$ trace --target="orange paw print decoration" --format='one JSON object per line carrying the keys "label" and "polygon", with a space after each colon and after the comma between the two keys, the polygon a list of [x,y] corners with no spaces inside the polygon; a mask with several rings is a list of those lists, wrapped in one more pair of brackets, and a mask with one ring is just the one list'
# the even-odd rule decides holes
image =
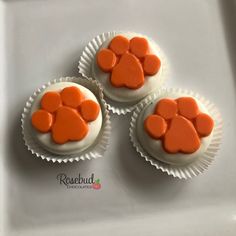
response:
{"label": "orange paw print decoration", "polygon": [[60,92],[51,91],[44,94],[41,100],[41,108],[32,114],[31,121],[34,128],[40,132],[43,133],[51,132],[53,141],[58,144],[63,144],[69,141],[78,141],[83,139],[87,135],[88,131],[88,122],[96,120],[100,110],[100,106],[95,102],[91,100],[85,100],[83,95],[79,88],[73,86],[71,87],[66,87]]}
{"label": "orange paw print decoration", "polygon": [[145,129],[148,134],[154,139],[161,140],[164,148],[168,153],[176,153],[180,152],[185,153],[192,153],[196,151],[200,148],[201,142],[201,138],[205,137],[210,135],[212,131],[214,126],[214,122],[212,118],[207,114],[203,113],[200,111],[196,102],[193,98],[189,97],[181,97],[175,100],[170,98],[161,99],[156,105],[155,109],[154,114],[150,115],[145,119],[144,124]]}
{"label": "orange paw print decoration", "polygon": [[97,57],[97,63],[101,70],[105,72],[110,73],[110,80],[111,84],[115,87],[125,87],[131,89],[137,89],[143,86],[145,81],[145,75],[151,76],[156,74],[159,70],[161,65],[160,59],[155,55],[148,52],[150,51],[148,42],[145,38],[139,37],[135,37],[130,40],[123,36],[120,35],[113,38],[110,43],[108,49],[102,49],[98,52]]}

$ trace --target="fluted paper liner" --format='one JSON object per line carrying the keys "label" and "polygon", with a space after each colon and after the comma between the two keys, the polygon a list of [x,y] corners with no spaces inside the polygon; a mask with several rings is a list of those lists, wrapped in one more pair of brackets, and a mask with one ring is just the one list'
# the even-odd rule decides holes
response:
{"label": "fluted paper liner", "polygon": [[[83,77],[88,78],[92,77],[92,67],[93,61],[95,58],[97,52],[100,48],[103,43],[109,39],[113,38],[115,36],[120,34],[129,33],[134,34],[141,37],[146,37],[144,35],[132,32],[118,31],[113,31],[111,32],[103,33],[97,36],[90,41],[84,49],[80,58],[78,67],[79,71],[79,72]],[[131,103],[125,103],[114,101],[110,99],[104,94],[105,98],[106,101],[108,105],[108,109],[112,111],[114,113],[120,115],[125,115],[125,114],[133,111],[138,103],[142,100],[135,102]],[[168,76],[168,64],[165,56],[161,49],[154,43],[158,49],[159,53],[158,57],[160,57],[162,62],[162,74],[159,79],[158,84],[159,82],[159,88],[156,89],[159,89],[164,84],[165,80]],[[154,42],[153,40],[148,37],[148,40]]]}
{"label": "fluted paper liner", "polygon": [[[73,77],[64,77],[62,78],[53,80],[45,84],[40,88],[36,90],[26,103],[22,116],[21,120],[22,132],[25,143],[29,151],[42,159],[49,161],[61,163],[62,162],[70,162],[82,160],[89,160],[97,158],[102,156],[107,148],[111,129],[109,113],[107,109],[107,105],[103,97],[102,89],[99,83],[89,78],[85,79]],[[83,151],[74,154],[66,155],[60,155],[52,153],[43,148],[35,139],[33,135],[31,126],[30,117],[31,108],[34,101],[37,96],[49,86],[59,82],[73,82],[81,85],[87,88],[94,93],[98,100],[100,104],[103,118],[103,122],[102,127],[98,136],[93,144]]]}
{"label": "fluted paper liner", "polygon": [[[222,132],[222,121],[220,113],[214,105],[206,99],[198,94],[191,91],[180,89],[162,89],[148,96],[140,102],[134,111],[131,118],[130,129],[130,137],[134,147],[139,154],[148,162],[156,168],[168,174],[181,179],[187,179],[196,176],[205,171],[215,158],[217,152],[219,148],[221,142]],[[140,114],[146,106],[155,100],[160,97],[167,97],[171,94],[175,94],[180,95],[191,96],[195,98],[204,105],[214,120],[214,127],[211,141],[205,152],[195,160],[191,163],[179,166],[165,163],[156,159],[149,154],[140,144],[136,134],[136,127],[138,118]]]}

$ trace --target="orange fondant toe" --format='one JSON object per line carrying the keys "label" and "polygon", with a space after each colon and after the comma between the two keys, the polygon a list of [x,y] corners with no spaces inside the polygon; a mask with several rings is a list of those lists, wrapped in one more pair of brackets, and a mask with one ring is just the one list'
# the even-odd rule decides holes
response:
{"label": "orange fondant toe", "polygon": [[103,49],[99,51],[97,55],[97,63],[101,69],[105,72],[108,72],[112,70],[116,63],[117,59],[115,53],[108,49]]}
{"label": "orange fondant toe", "polygon": [[159,70],[161,65],[161,61],[160,60],[156,55],[151,54],[144,56],[143,69],[145,74],[148,75],[155,75]]}
{"label": "orange fondant toe", "polygon": [[149,115],[145,120],[144,125],[145,129],[149,135],[155,139],[158,139],[164,135],[166,131],[167,127],[167,125],[165,121],[161,116],[155,115]]}
{"label": "orange fondant toe", "polygon": [[214,126],[214,122],[212,118],[207,114],[203,113],[199,113],[201,114],[198,114],[195,120],[195,126],[197,131],[200,136],[204,137],[210,135],[212,131]]}
{"label": "orange fondant toe", "polygon": [[128,51],[129,47],[129,41],[126,37],[119,35],[117,36],[115,36],[111,41],[109,45],[109,48],[117,55],[121,55]]}
{"label": "orange fondant toe", "polygon": [[44,110],[39,110],[35,112],[34,112],[31,118],[31,122],[34,128],[43,133],[49,132],[51,128],[53,123],[53,115],[48,112]]}
{"label": "orange fondant toe", "polygon": [[67,87],[62,90],[60,94],[61,94],[62,101],[64,105],[74,108],[77,108],[79,106],[83,99],[83,95],[79,89],[80,88],[78,88],[74,86],[70,86],[72,87]]}
{"label": "orange fondant toe", "polygon": [[176,101],[172,99],[166,98],[165,99],[161,99],[157,104],[155,108],[155,113],[160,115],[161,116],[165,119],[171,119],[175,116],[176,116],[178,110]]}
{"label": "orange fondant toe", "polygon": [[41,100],[41,108],[47,111],[52,113],[56,111],[62,104],[60,94],[57,92],[46,92],[43,96]]}
{"label": "orange fondant toe", "polygon": [[84,120],[88,121],[88,122],[96,120],[97,117],[99,113],[100,109],[99,105],[95,102],[91,100],[86,100],[82,102],[80,106],[80,112]]}
{"label": "orange fondant toe", "polygon": [[145,38],[141,37],[135,37],[130,40],[130,49],[131,53],[132,53],[139,58],[142,58],[148,53],[149,49],[148,41]]}
{"label": "orange fondant toe", "polygon": [[197,103],[194,98],[190,97],[180,97],[182,98],[178,98],[177,100],[179,112],[179,114],[189,119],[194,119],[199,113],[199,109]]}

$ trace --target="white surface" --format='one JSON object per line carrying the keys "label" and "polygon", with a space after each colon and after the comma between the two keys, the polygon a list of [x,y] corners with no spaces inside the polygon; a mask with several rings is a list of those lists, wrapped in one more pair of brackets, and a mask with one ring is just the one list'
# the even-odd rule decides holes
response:
{"label": "white surface", "polygon": [[[164,0],[140,1],[128,0],[114,1],[92,1],[85,0],[77,1],[29,1],[5,1],[0,17],[5,27],[0,29],[4,45],[1,75],[1,107],[1,145],[5,145],[1,149],[1,194],[2,198],[0,209],[2,217],[0,228],[0,235],[115,235],[232,235],[236,235],[236,189],[235,152],[236,128],[235,121],[236,55],[235,50],[236,32],[235,28],[236,14],[235,1]],[[112,30],[130,30],[150,35],[162,48],[169,60],[172,76],[168,82],[168,86],[184,87],[197,91],[208,98],[218,106],[224,119],[224,134],[223,143],[215,161],[205,173],[189,181],[183,181],[167,176],[146,163],[133,149],[128,139],[129,116],[122,117],[112,116],[113,128],[110,148],[102,159],[63,165],[48,163],[33,157],[23,144],[20,125],[20,115],[25,102],[35,89],[51,79],[63,76],[77,75],[77,64],[81,51],[88,41],[99,33]],[[67,189],[59,185],[56,180],[57,173],[64,173],[72,176],[77,174],[90,175],[92,172],[101,179],[102,189],[98,191],[88,191]]]}
{"label": "white surface", "polygon": [[[68,142],[62,145],[59,144],[59,145],[52,141],[51,132],[47,133],[43,133],[39,132],[32,126],[31,127],[37,141],[48,150],[54,153],[59,154],[71,154],[85,150],[85,149],[93,144],[97,137],[101,129],[102,123],[102,113],[100,109],[97,119],[92,122],[88,122],[88,132],[85,137],[81,140],[76,142]],[[60,92],[63,88],[73,86],[78,87],[83,94],[84,96],[84,100],[90,100],[94,101],[98,104],[99,104],[97,99],[93,93],[89,90],[83,86],[74,83],[68,82],[60,82],[62,83],[58,83],[51,85],[45,89],[42,93],[37,96],[32,106],[30,116],[31,117],[33,113],[39,109],[40,109],[40,102],[42,97],[46,92],[51,91],[55,91]]]}
{"label": "white surface", "polygon": [[[164,80],[160,77],[166,75],[162,73],[163,69],[162,63],[159,70],[156,75],[150,76],[145,76],[145,81],[142,87],[138,89],[130,89],[122,87],[118,88],[115,87],[111,84],[110,79],[111,73],[106,73],[101,70],[97,64],[96,57],[97,53],[92,63],[92,73],[93,77],[99,81],[102,85],[104,90],[104,94],[109,98],[114,101],[129,103],[136,103],[159,87],[160,89],[160,84],[162,84]],[[163,64],[164,62],[163,54],[155,42],[154,42],[146,36],[135,33],[124,33],[120,35],[122,35],[130,40],[134,37],[138,36],[147,38],[149,45],[150,54],[154,54],[158,56]],[[105,41],[98,50],[97,52],[101,51],[100,50],[108,47],[113,37]]]}

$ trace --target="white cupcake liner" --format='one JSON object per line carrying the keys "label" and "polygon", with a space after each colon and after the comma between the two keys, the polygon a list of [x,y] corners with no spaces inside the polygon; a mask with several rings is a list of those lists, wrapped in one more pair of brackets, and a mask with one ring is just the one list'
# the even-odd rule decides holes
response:
{"label": "white cupcake liner", "polygon": [[[217,152],[221,143],[222,133],[223,124],[221,116],[215,105],[210,102],[206,99],[198,94],[188,90],[178,89],[174,89],[162,89],[148,96],[140,102],[134,111],[131,118],[130,129],[130,138],[133,145],[137,152],[148,162],[155,167],[155,168],[167,173],[167,174],[180,179],[187,179],[196,176],[205,171],[215,158]],[[137,137],[136,132],[137,119],[144,108],[149,104],[155,100],[160,97],[168,97],[170,94],[188,95],[195,98],[205,106],[209,113],[214,119],[214,127],[211,141],[205,152],[195,160],[191,163],[179,166],[165,163],[154,158],[144,150]]]}
{"label": "white cupcake liner", "polygon": [[[36,90],[26,103],[22,115],[21,122],[22,132],[25,144],[31,153],[44,160],[61,163],[72,162],[74,161],[95,159],[99,157],[102,157],[107,148],[109,142],[109,138],[111,130],[111,126],[109,112],[107,108],[107,105],[103,97],[102,89],[99,83],[89,78],[86,79],[73,77],[61,77],[63,78],[53,80],[45,84],[40,88]],[[99,135],[93,145],[89,146],[88,148],[81,152],[73,154],[67,155],[60,155],[52,153],[43,148],[36,140],[32,132],[32,128],[30,125],[30,116],[31,108],[33,104],[36,97],[49,86],[59,82],[72,82],[77,83],[87,88],[94,93],[98,100],[100,104],[102,112],[103,118],[103,124]]]}
{"label": "white cupcake liner", "polygon": [[[113,32],[109,32],[103,33],[97,36],[90,41],[84,49],[80,58],[78,68],[81,75],[86,78],[91,78],[92,76],[92,64],[97,52],[100,48],[103,43],[109,39],[110,39],[117,35],[127,33],[131,33],[141,37],[145,37],[144,35],[136,33],[124,31],[111,31]],[[135,108],[138,102],[140,102],[143,98],[140,101],[132,103],[125,103],[114,101],[110,99],[104,94],[106,100],[108,105],[108,109],[112,111],[114,113],[120,115],[124,115],[127,113],[132,112]],[[161,58],[162,64],[162,74],[160,78],[159,79],[159,88],[156,89],[160,89],[161,86],[163,86],[165,81],[168,76],[168,64],[166,58],[166,57],[160,48],[155,44],[158,48],[159,54],[158,56]],[[149,40],[154,42],[155,41],[148,37]]]}

